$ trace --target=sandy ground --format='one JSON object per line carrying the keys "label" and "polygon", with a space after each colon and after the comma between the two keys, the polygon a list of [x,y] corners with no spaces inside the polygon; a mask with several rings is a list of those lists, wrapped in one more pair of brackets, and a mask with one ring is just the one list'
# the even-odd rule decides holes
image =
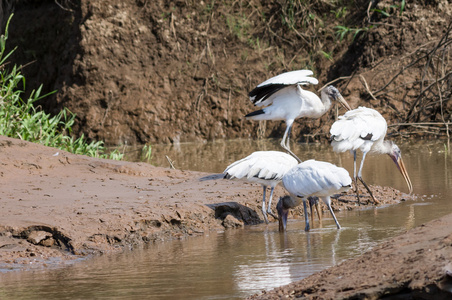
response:
{"label": "sandy ground", "polygon": [[[55,149],[10,138],[0,137],[1,184],[0,189],[0,270],[26,270],[34,268],[44,268],[90,255],[113,253],[145,244],[194,235],[199,235],[211,230],[223,230],[262,222],[260,208],[262,195],[260,186],[232,180],[212,179],[212,174],[155,167],[145,163],[118,162],[75,155]],[[271,299],[303,297],[314,298],[346,298],[354,296],[361,298],[377,298],[389,291],[396,292],[418,289],[426,293],[450,287],[451,279],[445,272],[452,272],[452,214],[385,243],[361,257],[316,274],[300,282],[260,295],[254,295],[253,299]],[[372,186],[377,198],[384,204],[394,204],[404,200],[405,195],[396,190]],[[333,210],[359,209],[351,192],[333,201]],[[283,187],[277,187],[273,206],[284,193]],[[289,218],[302,218],[301,207],[293,211]],[[366,193],[362,191],[364,204],[372,205]]]}

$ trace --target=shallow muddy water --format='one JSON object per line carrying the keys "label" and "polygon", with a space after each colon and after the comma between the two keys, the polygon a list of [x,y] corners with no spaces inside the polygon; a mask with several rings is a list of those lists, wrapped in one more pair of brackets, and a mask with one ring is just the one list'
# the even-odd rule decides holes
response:
{"label": "shallow muddy water", "polygon": [[[336,214],[343,228],[338,231],[329,214],[325,213],[322,227],[316,226],[308,233],[304,232],[304,223],[302,219],[289,221],[287,234],[280,234],[276,223],[251,226],[240,229],[209,233],[203,236],[154,244],[145,249],[138,249],[118,255],[98,257],[56,270],[25,272],[12,272],[0,275],[0,299],[229,299],[240,298],[292,282],[367,251],[382,240],[396,235],[416,226],[452,212],[452,156],[445,151],[444,142],[414,142],[401,145],[404,160],[414,186],[416,198],[392,206],[372,208],[362,211],[344,211]],[[169,167],[167,155],[176,168],[221,173],[228,164],[257,150],[281,150],[277,141],[261,141],[238,140],[198,144],[182,144],[178,147],[154,145],[152,164]],[[371,156],[366,159],[363,176],[367,183],[393,187],[406,192],[406,184],[390,158],[386,156]],[[325,160],[342,166],[352,173],[353,161],[350,153],[336,154],[326,145],[293,145],[293,150],[303,159]]]}

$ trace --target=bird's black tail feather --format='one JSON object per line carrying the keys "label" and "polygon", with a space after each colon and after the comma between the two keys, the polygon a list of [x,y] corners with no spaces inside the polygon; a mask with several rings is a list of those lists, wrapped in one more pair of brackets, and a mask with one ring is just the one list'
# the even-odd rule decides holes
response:
{"label": "bird's black tail feather", "polygon": [[245,116],[246,117],[250,117],[259,115],[264,114],[265,114],[264,110],[260,109],[262,110],[258,110],[250,113]]}

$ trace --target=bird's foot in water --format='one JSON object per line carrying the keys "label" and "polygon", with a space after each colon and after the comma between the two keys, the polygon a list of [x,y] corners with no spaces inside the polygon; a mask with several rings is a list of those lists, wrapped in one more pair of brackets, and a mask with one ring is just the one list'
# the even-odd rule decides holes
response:
{"label": "bird's foot in water", "polygon": [[380,203],[380,201],[379,201],[373,197],[372,198],[372,199],[374,203],[374,205],[379,205]]}
{"label": "bird's foot in water", "polygon": [[279,217],[274,214],[270,211],[267,212],[267,213],[272,216],[275,220],[279,220]]}

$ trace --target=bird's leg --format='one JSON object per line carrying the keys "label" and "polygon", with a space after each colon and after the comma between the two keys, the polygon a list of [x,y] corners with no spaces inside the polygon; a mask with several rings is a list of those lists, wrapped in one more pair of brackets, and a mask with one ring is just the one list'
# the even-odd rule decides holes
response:
{"label": "bird's leg", "polygon": [[290,135],[292,127],[293,121],[288,121],[286,126],[287,126],[286,130],[283,136],[283,138],[281,142],[281,146],[300,163],[302,162],[290,149]]}
{"label": "bird's leg", "polygon": [[265,205],[266,193],[266,186],[263,186],[263,194],[262,207],[262,211],[265,223],[268,224],[269,222],[267,216]]}
{"label": "bird's leg", "polygon": [[319,221],[320,223],[322,220],[322,213],[320,209],[320,205],[318,199],[315,204],[315,208],[317,212]]}
{"label": "bird's leg", "polygon": [[315,200],[311,195],[309,198],[308,196],[308,200],[310,205],[310,210],[311,222],[314,223],[314,216],[313,207],[315,204]]}
{"label": "bird's leg", "polygon": [[288,121],[286,122],[286,126],[287,126],[283,136],[283,138],[281,142],[281,146],[287,150],[290,151],[290,138],[291,130],[293,122],[294,121]]}
{"label": "bird's leg", "polygon": [[274,214],[272,213],[271,206],[272,198],[274,191],[274,187],[271,187],[270,195],[267,208],[267,213],[271,215],[273,218],[278,219],[278,217]]}
{"label": "bird's leg", "polygon": [[332,209],[331,204],[331,200],[330,196],[328,196],[324,198],[324,202],[327,206],[337,226],[337,229],[341,229],[341,227]]}
{"label": "bird's leg", "polygon": [[363,181],[362,177],[358,177],[358,178],[362,183],[364,186],[368,191],[371,197],[375,204],[380,204],[380,203],[373,195],[373,194],[367,184]]}
{"label": "bird's leg", "polygon": [[303,203],[305,218],[305,231],[309,231],[310,230],[309,217],[308,219],[307,206],[306,201],[303,197]]}
{"label": "bird's leg", "polygon": [[355,187],[355,192],[357,197],[358,205],[360,206],[359,192],[358,188],[358,184],[356,172],[356,158],[357,154],[356,150],[353,151],[354,161],[354,172],[353,179]]}
{"label": "bird's leg", "polygon": [[310,206],[311,220],[311,222],[314,222],[314,215],[313,208],[314,206],[316,211],[320,222],[322,221],[321,212],[320,210],[318,198],[314,196],[312,196],[308,197],[308,198]]}
{"label": "bird's leg", "polygon": [[367,153],[363,153],[363,156],[357,178],[362,182],[365,188],[366,188],[375,204],[379,204],[379,202],[373,195],[373,194],[370,189],[364,181],[363,182],[362,175],[362,170],[366,154]]}

